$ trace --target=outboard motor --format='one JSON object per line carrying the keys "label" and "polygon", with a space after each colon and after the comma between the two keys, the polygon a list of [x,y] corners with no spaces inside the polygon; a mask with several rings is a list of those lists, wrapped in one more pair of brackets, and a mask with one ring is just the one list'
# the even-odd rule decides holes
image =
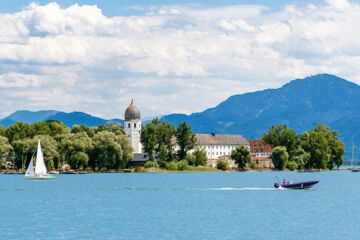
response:
{"label": "outboard motor", "polygon": [[274,183],[274,187],[277,188],[281,187],[280,186],[279,183]]}

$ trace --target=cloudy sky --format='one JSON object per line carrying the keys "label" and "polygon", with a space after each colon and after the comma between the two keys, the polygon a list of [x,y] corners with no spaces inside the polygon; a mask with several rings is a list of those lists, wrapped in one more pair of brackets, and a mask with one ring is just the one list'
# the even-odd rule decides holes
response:
{"label": "cloudy sky", "polygon": [[105,118],[122,118],[125,109],[133,97],[144,117],[172,113],[192,113],[214,106],[232,95],[246,92],[279,87],[290,80],[320,73],[331,73],[360,84],[360,1],[333,0],[321,1],[277,1],[259,0],[245,1],[225,0],[221,1],[171,0],[80,1],[64,0],[60,2],[44,1],[31,2],[26,0],[10,1],[0,1],[0,118],[20,109],[34,110],[49,109],[65,111],[82,111]]}

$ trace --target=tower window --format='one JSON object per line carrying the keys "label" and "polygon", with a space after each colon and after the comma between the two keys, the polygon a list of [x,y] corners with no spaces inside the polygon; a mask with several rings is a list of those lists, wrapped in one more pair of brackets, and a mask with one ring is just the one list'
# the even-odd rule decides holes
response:
{"label": "tower window", "polygon": [[136,123],[134,123],[134,128],[136,128]]}
{"label": "tower window", "polygon": [[130,123],[128,123],[128,128],[130,128]]}

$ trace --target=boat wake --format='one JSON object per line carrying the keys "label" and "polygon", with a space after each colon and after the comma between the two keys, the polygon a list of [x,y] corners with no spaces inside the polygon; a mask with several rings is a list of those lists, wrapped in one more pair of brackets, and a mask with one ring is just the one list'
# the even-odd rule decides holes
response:
{"label": "boat wake", "polygon": [[284,190],[286,189],[279,187],[281,188],[275,189],[277,188],[253,188],[249,187],[241,188],[226,187],[218,188],[167,188],[147,187],[105,187],[103,188],[96,188],[94,189],[101,190],[108,190],[113,191],[117,190],[126,191],[263,191],[280,190]]}
{"label": "boat wake", "polygon": [[277,190],[274,188],[211,188],[206,190],[222,191],[262,191]]}

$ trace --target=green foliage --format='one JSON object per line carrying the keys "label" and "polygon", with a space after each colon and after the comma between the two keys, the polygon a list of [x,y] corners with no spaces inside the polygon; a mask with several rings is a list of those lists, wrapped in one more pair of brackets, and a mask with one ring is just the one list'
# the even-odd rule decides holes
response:
{"label": "green foliage", "polygon": [[269,144],[273,147],[282,146],[286,147],[288,153],[290,158],[292,157],[293,153],[298,147],[300,143],[299,138],[299,136],[297,135],[295,130],[289,128],[285,125],[279,124],[281,125],[273,126],[270,128],[268,133],[264,133],[263,138],[262,138],[266,144]]}
{"label": "green foliage", "polygon": [[286,163],[286,167],[290,170],[293,171],[298,168],[298,164],[294,161],[289,161]]}
{"label": "green foliage", "polygon": [[304,149],[300,148],[298,148],[294,153],[294,154],[291,160],[295,162],[296,162],[297,165],[299,169],[302,169],[306,166],[304,165],[310,161],[310,153],[306,152]]}
{"label": "green foliage", "polygon": [[11,146],[8,139],[8,138],[1,136],[0,137],[0,165],[1,167],[3,163],[2,162],[2,154],[7,153],[12,150],[13,150],[12,144]]}
{"label": "green foliage", "polygon": [[207,157],[206,153],[203,149],[197,148],[196,148],[194,152],[191,154],[187,154],[187,156],[185,158],[189,165],[197,167],[198,166],[205,166],[207,163]]}
{"label": "green foliage", "polygon": [[187,154],[187,157],[186,155],[185,159],[188,163],[190,166],[195,166],[196,160],[196,158],[194,154]]}
{"label": "green foliage", "polygon": [[157,144],[157,129],[154,123],[149,123],[142,127],[141,131],[140,140],[144,148],[145,152],[147,152],[149,155],[149,159],[152,161],[154,159],[153,154],[154,156],[154,151]]}
{"label": "green foliage", "polygon": [[282,170],[285,168],[286,164],[287,160],[288,162],[289,155],[286,150],[286,147],[280,146],[273,148],[271,156],[271,158],[275,168],[281,170]]}
{"label": "green foliage", "polygon": [[78,126],[80,125],[74,125],[71,131],[71,133],[80,133],[85,132],[89,137],[93,137],[95,134],[95,130],[91,128],[90,128],[83,124],[84,125]]}
{"label": "green foliage", "polygon": [[[44,122],[48,125],[48,126],[50,130],[50,136],[54,136],[53,137],[58,135],[65,134],[70,132],[69,128],[67,128],[67,126],[61,122],[57,120],[48,120]],[[38,133],[36,133],[36,135],[41,135]]]}
{"label": "green foliage", "polygon": [[175,134],[179,148],[177,155],[178,155],[178,159],[181,160],[185,159],[186,156],[188,152],[189,151],[195,148],[196,144],[196,140],[195,135],[192,130],[190,125],[189,125],[185,122],[181,122],[178,126]]}
{"label": "green foliage", "polygon": [[165,165],[165,167],[167,170],[174,171],[178,170],[179,171],[183,171],[187,169],[188,169],[188,162],[185,160],[180,161],[176,162],[177,161],[165,162],[166,167]]}
{"label": "green foliage", "polygon": [[0,155],[2,155],[2,154],[10,151],[13,150],[12,144],[11,146],[8,139],[8,138],[1,136],[0,137]]}
{"label": "green foliage", "polygon": [[168,170],[172,170],[173,171],[178,170],[178,166],[176,162],[174,161],[170,161],[172,162],[167,162],[166,165],[166,169]]}
{"label": "green foliage", "polygon": [[34,132],[33,130],[28,123],[18,122],[14,123],[16,124],[11,125],[6,129],[5,133],[5,137],[7,137],[11,143],[14,141],[27,138],[31,138],[34,136]]}
{"label": "green foliage", "polygon": [[57,168],[66,162],[74,169],[84,169],[90,166],[94,169],[109,168],[123,168],[128,166],[132,156],[132,148],[127,137],[124,133],[121,124],[110,122],[105,125],[90,128],[84,125],[79,126],[75,124],[70,133],[66,125],[56,120],[49,120],[44,122],[40,121],[31,125],[26,123],[18,122],[10,126],[6,129],[0,127],[0,136],[3,135],[7,136],[11,145],[7,146],[5,143],[7,138],[0,138],[0,152],[2,148],[12,150],[15,158],[15,163],[19,168],[27,166],[31,158],[37,147],[37,142],[40,138],[44,156],[44,159],[48,169]]}
{"label": "green foliage", "polygon": [[221,160],[221,159],[217,161],[217,169],[222,170],[228,170],[229,167],[227,162],[225,160]]}
{"label": "green foliage", "polygon": [[316,127],[303,134],[301,138],[302,142],[301,147],[306,151],[310,153],[310,159],[305,165],[306,168],[310,168],[323,169],[327,168],[331,169],[335,166],[339,167],[343,162],[343,154],[345,153],[345,149],[343,144],[338,137],[339,135],[337,131],[331,131],[330,128],[320,123]]}
{"label": "green foliage", "polygon": [[106,125],[109,131],[115,133],[117,135],[123,135],[125,134],[125,130],[124,130],[122,125],[120,125],[122,124],[118,122],[109,121]]}
{"label": "green foliage", "polygon": [[126,168],[129,164],[132,157],[131,153],[132,149],[128,141],[125,141],[125,135],[117,135],[112,132],[101,131],[95,134],[93,138],[93,147],[91,156],[94,158],[92,164],[94,169],[96,167],[100,169],[104,168],[111,169]]}
{"label": "green foliage", "polygon": [[250,164],[250,168],[253,169],[258,169],[258,167],[256,163],[257,162],[251,161]]}
{"label": "green foliage", "polygon": [[0,136],[4,136],[5,138],[6,130],[3,126],[4,125],[0,125]]}
{"label": "green foliage", "polygon": [[63,156],[65,161],[72,167],[70,168],[76,169],[80,167],[85,168],[87,167],[87,165],[83,165],[84,161],[81,161],[75,157],[79,156],[83,156],[83,154],[80,155],[81,152],[87,155],[89,154],[93,147],[93,142],[91,138],[84,132],[79,132],[81,133],[70,133],[58,136],[59,143],[59,147],[61,155]]}
{"label": "green foliage", "polygon": [[177,164],[177,168],[179,171],[183,171],[187,169],[188,169],[188,162],[185,160],[181,160],[183,161],[178,161]]}
{"label": "green foliage", "polygon": [[248,162],[249,164],[251,159],[250,152],[249,148],[246,147],[242,145],[239,146],[237,146],[236,149],[233,150],[231,154],[231,158],[233,159],[238,166],[238,168],[243,169],[246,165]]}
{"label": "green foliage", "polygon": [[152,168],[156,165],[153,163],[155,162],[149,161],[145,163],[144,167],[147,168]]}

